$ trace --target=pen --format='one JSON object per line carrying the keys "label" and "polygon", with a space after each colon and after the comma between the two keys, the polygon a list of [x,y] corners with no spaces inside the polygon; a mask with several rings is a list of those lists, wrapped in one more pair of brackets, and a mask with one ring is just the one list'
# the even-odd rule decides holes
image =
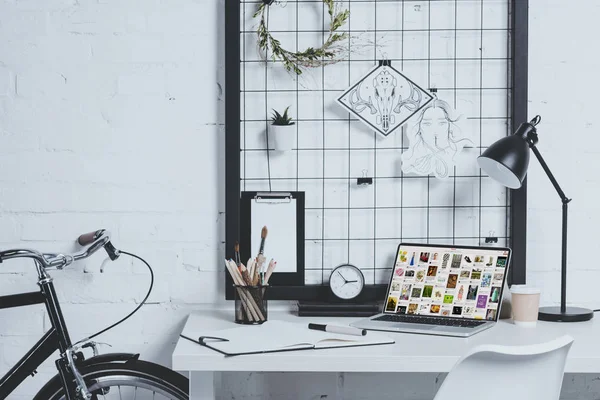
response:
{"label": "pen", "polygon": [[368,333],[366,329],[362,329],[346,326],[340,326],[319,324],[309,323],[308,328],[314,330],[318,330],[325,331],[331,333],[344,334],[349,335],[360,336],[364,336]]}

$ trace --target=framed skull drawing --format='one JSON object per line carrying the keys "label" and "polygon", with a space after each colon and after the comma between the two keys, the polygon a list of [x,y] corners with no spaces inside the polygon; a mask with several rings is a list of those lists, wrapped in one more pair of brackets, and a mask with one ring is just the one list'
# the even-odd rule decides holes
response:
{"label": "framed skull drawing", "polygon": [[380,61],[380,63],[340,96],[337,100],[340,104],[370,128],[375,130],[386,137],[433,100],[433,96],[407,77],[392,67],[389,61]]}

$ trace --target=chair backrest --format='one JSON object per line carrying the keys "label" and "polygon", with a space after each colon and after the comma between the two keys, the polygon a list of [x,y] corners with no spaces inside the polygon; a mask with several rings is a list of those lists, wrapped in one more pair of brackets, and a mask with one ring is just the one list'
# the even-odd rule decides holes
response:
{"label": "chair backrest", "polygon": [[484,345],[475,347],[456,364],[447,376],[435,397],[435,400],[513,400],[517,399],[538,400],[559,400],[567,355],[574,339],[569,336],[564,336],[546,343],[526,346],[512,346]]}

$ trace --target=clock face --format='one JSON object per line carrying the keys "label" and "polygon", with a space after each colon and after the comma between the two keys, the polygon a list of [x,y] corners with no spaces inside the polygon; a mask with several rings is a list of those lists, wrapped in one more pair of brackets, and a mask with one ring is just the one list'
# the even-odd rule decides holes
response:
{"label": "clock face", "polygon": [[361,271],[356,267],[352,265],[342,265],[334,269],[330,277],[330,287],[334,295],[341,299],[349,300],[358,296],[364,288],[364,277]]}

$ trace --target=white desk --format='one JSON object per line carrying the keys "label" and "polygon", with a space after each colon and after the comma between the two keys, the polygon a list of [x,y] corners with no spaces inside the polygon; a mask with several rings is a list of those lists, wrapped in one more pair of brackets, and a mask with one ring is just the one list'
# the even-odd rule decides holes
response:
{"label": "white desk", "polygon": [[[600,319],[596,318],[592,321],[580,323],[558,323],[538,322],[537,328],[519,328],[508,322],[502,321],[492,328],[467,339],[425,335],[388,333],[397,342],[393,345],[374,346],[312,351],[287,352],[226,358],[218,353],[180,337],[172,357],[173,370],[190,372],[190,399],[214,399],[214,372],[224,371],[286,372],[448,372],[468,348],[481,344],[525,345],[544,342],[568,333],[576,339],[567,360],[565,373],[600,373],[600,347],[597,342],[600,335]],[[197,337],[209,331],[234,327],[232,310],[192,312],[183,330]],[[297,322],[335,322],[339,324],[347,324],[356,319],[348,318],[328,318],[300,317],[284,312],[270,312],[269,320],[287,320]],[[410,345],[405,344],[409,337]]]}

